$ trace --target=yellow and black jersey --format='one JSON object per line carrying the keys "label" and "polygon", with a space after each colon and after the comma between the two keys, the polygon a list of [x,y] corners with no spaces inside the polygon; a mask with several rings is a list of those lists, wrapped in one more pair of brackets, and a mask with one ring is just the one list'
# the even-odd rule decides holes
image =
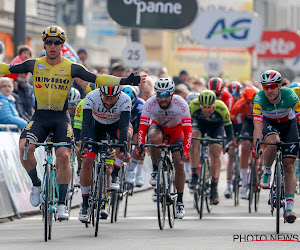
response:
{"label": "yellow and black jersey", "polygon": [[219,124],[224,126],[231,125],[232,123],[230,119],[230,113],[226,105],[223,101],[217,100],[216,99],[215,104],[213,110],[214,110],[212,114],[208,117],[204,116],[202,112],[202,109],[199,102],[198,98],[190,102],[189,106],[192,119],[194,120],[194,119],[205,122],[208,125],[217,125]]}
{"label": "yellow and black jersey", "polygon": [[69,91],[72,85],[72,78],[78,77],[87,82],[95,82],[99,85],[105,85],[110,86],[119,85],[120,78],[112,76],[96,75],[86,70],[86,68],[80,64],[75,63],[63,57],[61,62],[58,64],[53,66],[47,63],[45,55],[44,57],[33,59],[29,59],[19,64],[11,65],[0,63],[0,74],[5,74],[18,73],[16,74],[32,72],[33,75],[34,85],[34,90],[36,101],[36,110],[49,110],[58,111],[67,110],[68,104],[68,97]]}

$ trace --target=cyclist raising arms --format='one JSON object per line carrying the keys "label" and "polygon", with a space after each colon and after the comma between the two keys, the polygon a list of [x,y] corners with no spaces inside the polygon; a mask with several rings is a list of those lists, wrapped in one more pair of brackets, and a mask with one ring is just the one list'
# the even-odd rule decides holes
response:
{"label": "cyclist raising arms", "polygon": [[[224,136],[224,127],[226,132],[228,145],[232,144],[233,131],[229,111],[225,103],[219,100],[216,100],[216,96],[214,92],[210,90],[205,90],[200,93],[199,98],[193,100],[189,105],[192,119],[193,133],[193,137],[202,137],[206,132],[209,137],[216,139],[222,139]],[[212,204],[216,205],[219,203],[219,199],[217,187],[221,166],[221,159],[220,159],[222,151],[221,145],[217,143],[210,144],[209,150],[211,165],[210,173],[212,178],[211,187],[211,195],[210,199]],[[192,142],[190,154],[191,158],[192,178],[190,188],[194,189],[198,180],[197,170],[199,162],[199,145],[200,141],[196,140]]]}
{"label": "cyclist raising arms", "polygon": [[[253,144],[255,145],[257,138],[268,143],[275,143],[276,141],[291,142],[298,142],[297,120],[300,121],[300,101],[297,95],[290,89],[282,87],[282,81],[281,74],[274,70],[268,70],[261,75],[261,82],[263,89],[256,95],[254,100],[253,115],[254,130],[253,135]],[[296,178],[294,173],[295,161],[298,149],[298,143],[292,145],[283,147],[282,160],[284,169],[286,206],[285,217],[288,223],[294,223],[296,216],[293,210],[294,197],[296,185]],[[264,151],[264,173],[261,180],[260,185],[263,188],[270,188],[271,168],[276,156],[276,146],[268,145]],[[258,158],[261,154],[255,154],[255,148],[253,148],[252,153],[253,157]]]}
{"label": "cyclist raising arms", "polygon": [[[81,139],[90,137],[90,131],[92,123],[94,122],[94,140],[98,142],[107,139],[107,134],[110,135],[111,139],[119,139],[119,143],[130,142],[132,135],[132,129],[129,125],[131,108],[131,102],[130,97],[123,92],[121,86],[113,86],[109,87],[105,86],[100,86],[86,96],[83,111],[83,121],[81,135]],[[85,150],[87,154],[83,158],[82,163],[82,168],[80,172],[80,179],[83,201],[82,207],[78,217],[80,221],[85,222],[88,220],[90,212],[88,205],[89,195],[92,182],[92,169],[98,148],[93,146],[89,151]],[[111,177],[110,189],[118,191],[120,187],[118,173],[125,160],[124,149],[122,148],[116,148],[116,157],[114,161],[114,168]],[[107,210],[101,210],[101,218],[107,218],[108,214]],[[130,160],[129,153],[126,160]]]}
{"label": "cyclist raising arms", "polygon": [[[169,144],[175,144],[183,141],[183,151],[185,160],[189,159],[188,153],[192,138],[192,133],[191,120],[189,112],[189,108],[185,100],[181,97],[175,94],[174,95],[175,87],[175,83],[171,80],[167,78],[160,78],[155,84],[154,88],[156,95],[149,98],[145,104],[142,112],[140,125],[138,135],[138,145],[145,144],[145,138],[148,130],[148,137],[151,144],[161,144],[168,135],[170,137]],[[185,178],[184,165],[178,148],[173,148],[172,153],[175,169],[175,184],[178,194],[176,208],[176,218],[183,219],[185,212],[183,202],[183,194],[185,182]],[[153,172],[151,176],[150,184],[154,186],[156,185],[156,181],[159,157],[159,150],[152,148],[150,152],[153,165]],[[153,116],[153,120],[149,128],[151,116]]]}
{"label": "cyclist raising arms", "polygon": [[[63,45],[66,39],[66,35],[63,29],[57,26],[50,26],[43,31],[42,37],[44,44],[44,48],[46,52],[46,56],[34,59],[29,59],[19,64],[11,65],[0,63],[0,74],[23,73],[31,72],[33,75],[36,103],[35,112],[30,121],[21,134],[19,144],[20,152],[20,156],[22,164],[27,171],[32,181],[33,185],[32,191],[30,197],[30,201],[33,206],[38,206],[40,202],[40,190],[41,182],[37,175],[36,167],[37,163],[34,154],[35,148],[34,144],[29,146],[28,157],[24,162],[23,157],[26,138],[35,142],[44,142],[49,133],[53,131],[53,142],[63,142],[70,143],[72,138],[72,130],[70,122],[70,117],[67,112],[68,102],[68,96],[74,76],[86,81],[95,82],[100,85],[113,85],[137,83],[140,81],[140,77],[132,75],[127,79],[101,75],[97,76],[87,70],[81,65],[70,61],[62,56]],[[70,180],[71,176],[70,161],[70,147],[59,147],[56,152],[58,167],[56,179],[59,185],[58,219],[63,220],[69,217],[65,204],[65,198]]]}
{"label": "cyclist raising arms", "polygon": [[[253,101],[255,96],[258,92],[258,89],[253,86],[251,87],[246,87],[239,100],[235,103],[232,109],[231,114],[231,119],[235,125],[238,123],[238,119],[242,121],[242,127],[240,133],[241,136],[248,137],[253,137]],[[246,139],[241,142],[240,170],[242,181],[242,188],[240,194],[241,199],[248,199],[247,192],[247,184],[248,184],[247,180],[248,174],[249,158],[251,150],[251,143],[250,139]],[[225,195],[229,194],[231,198],[231,187],[229,182],[226,190]],[[231,173],[231,168],[230,170],[230,175]],[[231,179],[231,174],[229,178]]]}

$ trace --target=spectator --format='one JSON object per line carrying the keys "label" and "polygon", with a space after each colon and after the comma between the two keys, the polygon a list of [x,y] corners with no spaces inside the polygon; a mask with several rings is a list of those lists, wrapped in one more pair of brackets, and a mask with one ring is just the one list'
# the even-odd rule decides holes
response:
{"label": "spectator", "polygon": [[114,76],[121,77],[125,77],[125,72],[126,70],[124,65],[119,62],[115,62],[117,63],[112,64],[111,69],[111,74]]}
{"label": "spectator", "polygon": [[[139,97],[146,101],[149,98],[155,94],[154,87],[155,80],[150,76],[148,76],[147,75],[146,82],[143,86],[139,86],[140,90],[140,94]],[[146,73],[144,72],[140,72],[141,75],[143,75]]]}
{"label": "spectator", "polygon": [[178,84],[175,89],[175,94],[177,94],[181,96],[185,101],[186,97],[190,92],[186,85],[185,85],[181,83],[182,84]]}
{"label": "spectator", "polygon": [[13,85],[13,80],[10,78],[6,77],[2,77],[1,79],[0,77],[0,92],[1,90],[0,97],[0,123],[3,124],[15,124],[21,129],[23,129],[27,124],[27,122],[23,119],[22,119],[18,113],[12,97]]}
{"label": "spectator", "polygon": [[187,71],[186,70],[182,70],[179,75],[179,77],[174,77],[173,80],[175,83],[175,85],[177,85],[181,83],[185,85],[186,85],[190,92],[191,90],[191,88],[188,83],[189,83],[189,76]]}
{"label": "spectator", "polygon": [[98,70],[98,74],[104,75],[108,75],[109,73],[109,71],[107,67],[102,66],[102,68],[101,66]]}
{"label": "spectator", "polygon": [[[14,98],[12,98],[14,102],[18,113],[20,117],[24,119],[27,122],[29,122],[31,118],[31,115],[30,115],[24,110],[22,101],[18,94],[17,94],[14,92],[12,92],[12,97]],[[32,101],[30,98],[30,102]]]}
{"label": "spectator", "polygon": [[79,63],[83,65],[87,68],[89,68],[86,61],[87,61],[88,56],[87,51],[83,48],[82,48],[78,50],[77,53],[77,54],[79,58]]}
{"label": "spectator", "polygon": [[168,75],[168,71],[166,67],[161,67],[159,70],[158,74],[158,78],[172,78]]}
{"label": "spectator", "polygon": [[193,75],[191,78],[189,83],[191,84],[192,91],[197,92],[199,93],[205,89],[206,89],[206,81],[204,80],[205,79],[196,75]]}

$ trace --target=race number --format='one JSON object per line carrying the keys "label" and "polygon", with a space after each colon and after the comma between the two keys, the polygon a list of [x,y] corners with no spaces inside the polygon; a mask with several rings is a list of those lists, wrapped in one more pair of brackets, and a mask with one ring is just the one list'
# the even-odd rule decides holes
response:
{"label": "race number", "polygon": [[122,59],[125,64],[130,67],[136,68],[140,67],[145,60],[146,58],[146,51],[143,45],[139,43],[135,42],[132,42],[125,47],[122,52]]}
{"label": "race number", "polygon": [[222,72],[222,65],[221,61],[217,58],[207,58],[205,62],[205,69],[206,73],[210,76],[220,76]]}

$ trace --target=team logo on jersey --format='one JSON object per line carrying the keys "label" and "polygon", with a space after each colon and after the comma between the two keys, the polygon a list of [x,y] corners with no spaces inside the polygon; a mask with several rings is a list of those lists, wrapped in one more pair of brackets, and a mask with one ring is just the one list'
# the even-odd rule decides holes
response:
{"label": "team logo on jersey", "polygon": [[39,63],[37,66],[38,69],[40,70],[44,70],[45,69],[45,65]]}
{"label": "team logo on jersey", "polygon": [[255,102],[253,109],[253,113],[256,114],[260,115],[262,112],[262,108],[260,104],[256,103]]}
{"label": "team logo on jersey", "polygon": [[29,122],[25,128],[25,130],[30,130],[34,122],[35,121],[30,121],[32,122]]}
{"label": "team logo on jersey", "polygon": [[298,100],[294,106],[294,110],[297,112],[300,112],[300,100]]}

